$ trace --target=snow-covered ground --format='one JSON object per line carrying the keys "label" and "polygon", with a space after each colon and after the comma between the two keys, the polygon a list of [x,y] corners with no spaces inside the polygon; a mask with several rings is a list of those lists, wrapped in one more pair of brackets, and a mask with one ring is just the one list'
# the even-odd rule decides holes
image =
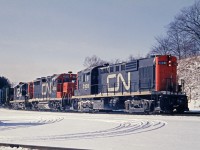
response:
{"label": "snow-covered ground", "polygon": [[200,123],[200,117],[190,116],[171,116],[149,115],[128,115],[106,114],[90,114],[68,113],[38,112],[18,111],[14,110],[0,109],[0,143],[26,144],[31,145],[49,146],[58,147],[90,149],[120,149],[153,150],[159,149],[166,150],[177,150],[200,149],[200,144],[199,139],[200,135],[200,131],[199,127]]}

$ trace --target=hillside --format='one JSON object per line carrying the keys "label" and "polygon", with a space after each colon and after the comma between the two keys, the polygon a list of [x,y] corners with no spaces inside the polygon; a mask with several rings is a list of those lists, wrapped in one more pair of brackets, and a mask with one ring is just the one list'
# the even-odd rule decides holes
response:
{"label": "hillside", "polygon": [[196,57],[193,57],[185,59],[180,60],[179,63],[178,68],[178,72],[179,82],[182,78],[185,82],[185,91],[187,94],[189,101],[189,108],[193,110],[195,109],[199,109],[200,111],[200,56]]}

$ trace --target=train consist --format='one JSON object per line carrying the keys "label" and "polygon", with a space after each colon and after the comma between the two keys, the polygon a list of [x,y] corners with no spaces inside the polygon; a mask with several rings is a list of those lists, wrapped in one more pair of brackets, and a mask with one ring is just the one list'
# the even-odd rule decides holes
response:
{"label": "train consist", "polygon": [[130,61],[116,64],[106,64],[102,66],[91,67],[81,71],[77,74],[67,73],[45,77],[39,78],[32,82],[26,83],[20,83],[14,87],[14,93],[13,100],[10,101],[10,105],[15,109],[32,109],[36,110],[49,108],[55,110],[69,110],[85,112],[96,111],[108,111],[119,110],[131,113],[138,112],[146,113],[153,112],[158,112],[169,113],[173,112],[182,113],[188,110],[188,102],[186,94],[182,92],[181,85],[178,85],[177,78],[177,61],[176,57],[169,55],[165,55],[161,56],[158,56]]}

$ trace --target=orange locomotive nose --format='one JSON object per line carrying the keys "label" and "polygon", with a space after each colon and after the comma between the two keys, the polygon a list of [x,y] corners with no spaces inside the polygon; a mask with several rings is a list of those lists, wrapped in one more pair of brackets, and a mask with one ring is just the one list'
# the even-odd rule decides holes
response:
{"label": "orange locomotive nose", "polygon": [[156,70],[155,68],[156,74],[156,91],[174,91],[176,90],[177,80],[177,58],[173,56],[169,55],[166,55],[162,56],[156,56],[155,60],[156,64]]}

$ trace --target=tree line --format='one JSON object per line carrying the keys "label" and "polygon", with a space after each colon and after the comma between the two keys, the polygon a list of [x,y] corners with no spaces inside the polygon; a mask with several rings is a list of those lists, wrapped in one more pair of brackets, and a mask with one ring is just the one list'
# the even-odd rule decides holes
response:
{"label": "tree line", "polygon": [[0,77],[0,105],[4,104],[8,104],[9,94],[10,90],[9,90],[11,86],[11,84],[9,80],[10,79],[5,78],[7,77],[1,76]]}
{"label": "tree line", "polygon": [[5,78],[7,77],[1,76],[0,77],[0,89],[7,88],[11,87],[11,83],[10,83],[9,79]]}

